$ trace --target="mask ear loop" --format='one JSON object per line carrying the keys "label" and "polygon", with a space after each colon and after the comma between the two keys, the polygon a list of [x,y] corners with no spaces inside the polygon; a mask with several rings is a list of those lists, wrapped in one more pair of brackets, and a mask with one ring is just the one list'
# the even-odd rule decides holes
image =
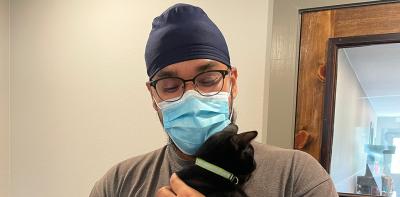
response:
{"label": "mask ear loop", "polygon": [[234,98],[233,100],[232,88],[231,73],[232,72],[229,72],[230,86],[229,90],[229,94],[231,99],[231,101],[229,105],[230,111],[229,119],[232,123],[233,113],[233,102]]}
{"label": "mask ear loop", "polygon": [[153,101],[159,110],[161,110],[160,106],[159,105],[156,101],[153,95],[152,96]]}
{"label": "mask ear loop", "polygon": [[232,122],[233,122],[232,117],[233,119],[233,100],[232,93],[230,93],[231,97],[230,110],[229,120]]}
{"label": "mask ear loop", "polygon": [[[172,140],[171,137],[168,136],[168,144],[171,144],[174,150],[176,151],[177,149],[177,147]],[[152,94],[152,98],[154,103],[157,107],[160,111],[161,109],[159,105],[156,101],[156,100]],[[164,125],[163,120],[158,114],[158,116],[164,130]],[[162,115],[162,112],[161,113]]]}

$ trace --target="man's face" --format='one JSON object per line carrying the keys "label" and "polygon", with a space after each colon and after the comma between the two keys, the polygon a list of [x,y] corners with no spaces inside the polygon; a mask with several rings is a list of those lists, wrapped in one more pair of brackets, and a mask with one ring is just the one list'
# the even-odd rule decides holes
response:
{"label": "man's face", "polygon": [[[218,70],[229,70],[227,66],[219,62],[213,60],[205,59],[195,59],[172,64],[164,68],[157,73],[151,80],[156,80],[161,78],[170,77],[177,77],[181,78],[185,80],[194,78],[196,76],[200,73],[207,71]],[[230,70],[230,74],[226,75],[221,91],[224,92],[229,92],[232,85],[231,94],[229,98],[230,104],[237,94],[237,70],[233,66]],[[153,101],[153,107],[158,113],[160,120],[162,116],[157,104],[163,101],[159,96],[153,86],[152,87],[148,81],[146,84]],[[186,82],[185,87],[185,92],[189,90],[193,90],[194,86],[193,82]]]}

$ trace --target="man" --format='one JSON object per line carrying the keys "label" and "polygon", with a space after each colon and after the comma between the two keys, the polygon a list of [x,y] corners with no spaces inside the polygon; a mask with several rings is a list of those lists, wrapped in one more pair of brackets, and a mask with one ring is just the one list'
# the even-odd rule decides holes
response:
{"label": "man", "polygon": [[[185,166],[193,164],[193,155],[208,137],[223,130],[237,130],[235,124],[235,112],[232,105],[237,94],[237,70],[231,64],[227,45],[223,36],[219,29],[200,8],[185,4],[176,4],[154,19],[146,48],[145,56],[149,80],[146,84],[153,102],[153,106],[156,111],[163,126],[170,139],[168,145],[150,153],[129,159],[118,164],[108,171],[104,177],[97,182],[92,191],[90,197],[143,196],[204,196],[195,190],[189,187],[174,174]],[[338,196],[329,176],[314,158],[304,152],[282,149],[253,142],[257,167],[252,176],[243,186],[246,193],[250,196]]]}

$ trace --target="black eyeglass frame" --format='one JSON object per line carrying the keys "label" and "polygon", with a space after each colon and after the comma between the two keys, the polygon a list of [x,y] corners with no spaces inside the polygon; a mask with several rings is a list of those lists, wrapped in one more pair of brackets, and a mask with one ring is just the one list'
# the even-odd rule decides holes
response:
{"label": "black eyeglass frame", "polygon": [[[192,82],[194,86],[194,90],[204,96],[213,96],[219,93],[220,93],[224,86],[224,82],[226,75],[228,75],[230,73],[230,69],[228,70],[210,70],[199,73],[191,79],[188,79],[186,80],[179,77],[163,77],[155,80],[149,81],[150,86],[152,86],[157,94],[158,97],[163,101],[170,102],[174,102],[180,100],[183,96],[185,92],[185,87],[187,82]],[[200,91],[197,88],[195,81],[197,77],[205,73],[209,73],[207,72],[218,72],[222,74],[222,84],[221,89],[216,92],[218,93],[212,94],[204,94]],[[174,79],[178,79],[182,81],[183,83],[183,91],[180,97],[175,100],[164,100],[159,94],[156,87],[158,81],[165,79],[170,79],[170,78]]]}

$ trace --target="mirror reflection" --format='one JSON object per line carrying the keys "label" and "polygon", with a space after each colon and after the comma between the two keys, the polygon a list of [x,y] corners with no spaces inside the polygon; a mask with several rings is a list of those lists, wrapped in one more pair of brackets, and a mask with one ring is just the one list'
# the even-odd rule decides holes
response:
{"label": "mirror reflection", "polygon": [[397,196],[400,192],[400,75],[400,43],[386,44],[340,49],[337,56],[337,78],[332,156],[330,172],[338,192],[390,196]]}

